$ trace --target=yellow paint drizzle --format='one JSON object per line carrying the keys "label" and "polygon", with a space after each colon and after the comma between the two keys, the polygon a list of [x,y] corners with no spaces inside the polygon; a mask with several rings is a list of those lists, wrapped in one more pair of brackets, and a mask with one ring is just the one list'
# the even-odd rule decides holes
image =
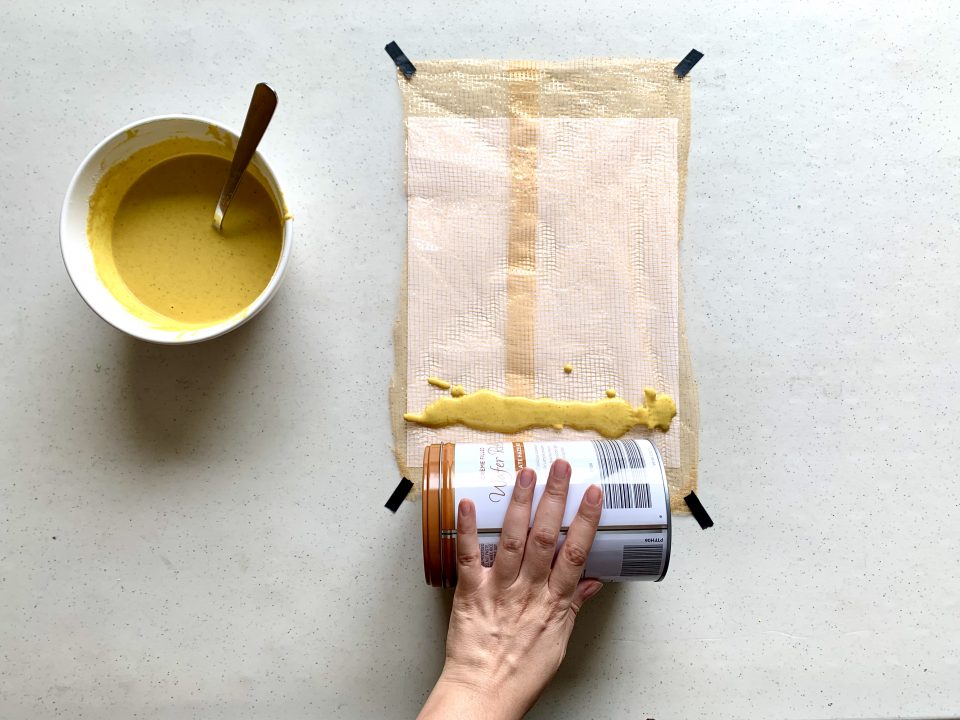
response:
{"label": "yellow paint drizzle", "polygon": [[605,392],[606,396],[609,398],[614,398],[618,395],[616,390],[612,388],[608,388]]}
{"label": "yellow paint drizzle", "polygon": [[[460,424],[476,430],[513,433],[537,427],[551,427],[557,429],[568,427],[578,430],[593,430],[608,438],[619,438],[636,426],[668,430],[676,412],[676,404],[670,396],[658,393],[652,388],[645,388],[644,393],[644,405],[634,407],[621,398],[608,398],[591,402],[573,401],[560,401],[547,398],[534,399],[505,395],[489,390],[481,390],[460,396],[442,397],[431,403],[420,414],[408,413],[404,415],[406,421],[434,428]],[[452,392],[461,386],[454,386]]]}
{"label": "yellow paint drizzle", "polygon": [[455,398],[460,398],[464,396],[466,392],[462,385],[454,385],[450,390],[451,396]]}
{"label": "yellow paint drizzle", "polygon": [[563,366],[563,371],[567,374],[569,374],[573,372],[573,365],[569,363],[568,363]]}
{"label": "yellow paint drizzle", "polygon": [[451,383],[436,377],[428,377],[427,381],[430,385],[434,386],[443,390],[447,390],[451,388]]}

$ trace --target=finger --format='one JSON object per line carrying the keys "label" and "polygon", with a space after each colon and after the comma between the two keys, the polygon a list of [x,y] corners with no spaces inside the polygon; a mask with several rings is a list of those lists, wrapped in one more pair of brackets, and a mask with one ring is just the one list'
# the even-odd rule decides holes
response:
{"label": "finger", "polygon": [[494,575],[499,585],[506,586],[512,584],[517,578],[520,568],[529,529],[532,503],[536,481],[536,472],[531,468],[524,468],[518,474],[511,499],[504,520],[493,568]]}
{"label": "finger", "polygon": [[585,602],[595,595],[602,589],[603,585],[600,581],[594,580],[584,580],[579,583],[574,593],[571,603],[571,609],[575,615],[578,615],[580,610]]}
{"label": "finger", "polygon": [[521,565],[520,577],[534,583],[544,583],[549,575],[563,517],[571,470],[569,463],[559,458],[552,465],[544,491],[537,508],[533,524],[528,536]]}
{"label": "finger", "polygon": [[570,525],[549,577],[549,588],[558,597],[571,597],[576,589],[583,572],[587,557],[593,544],[602,511],[602,491],[598,485],[590,485],[585,492],[576,515]]}
{"label": "finger", "polygon": [[477,534],[476,509],[472,501],[468,499],[464,499],[459,503],[457,529],[457,562],[458,586],[466,591],[474,590],[480,583],[482,575],[482,568]]}

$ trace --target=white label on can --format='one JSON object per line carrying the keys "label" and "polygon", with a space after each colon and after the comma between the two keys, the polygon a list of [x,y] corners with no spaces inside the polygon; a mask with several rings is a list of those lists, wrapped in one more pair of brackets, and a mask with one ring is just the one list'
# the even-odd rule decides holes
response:
{"label": "white label on can", "polygon": [[[669,542],[666,529],[654,529],[647,531],[612,531],[598,532],[586,561],[583,576],[607,582],[646,580],[658,580],[666,569]],[[479,537],[482,565],[491,567],[495,558],[500,536],[496,533],[480,533]],[[557,552],[566,538],[562,532]]]}
{"label": "white label on can", "polygon": [[558,458],[565,458],[573,468],[562,525],[564,529],[572,522],[585,490],[592,484],[600,485],[605,493],[600,523],[601,530],[652,528],[665,528],[668,522],[667,500],[660,459],[650,442],[642,440],[459,444],[455,446],[453,485],[456,504],[469,497],[476,505],[478,529],[482,532],[499,533],[512,493],[517,473],[522,467],[530,467],[537,472],[534,507],[542,497],[551,464]]}

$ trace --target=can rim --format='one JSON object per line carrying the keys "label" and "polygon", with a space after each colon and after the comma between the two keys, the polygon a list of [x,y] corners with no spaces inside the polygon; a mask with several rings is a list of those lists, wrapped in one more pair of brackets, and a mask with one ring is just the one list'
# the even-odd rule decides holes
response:
{"label": "can rim", "polygon": [[656,455],[665,494],[666,518],[665,537],[666,541],[664,562],[660,576],[654,582],[658,582],[662,581],[667,573],[670,561],[672,542],[672,519],[670,497],[670,489],[666,471],[662,456],[655,442],[649,441]]}
{"label": "can rim", "polygon": [[443,587],[451,587],[456,585],[457,579],[457,509],[454,505],[454,493],[452,485],[453,467],[455,456],[455,443],[441,443],[440,448],[439,464],[440,468],[440,485],[438,493],[439,537],[441,564],[440,562],[441,583]]}

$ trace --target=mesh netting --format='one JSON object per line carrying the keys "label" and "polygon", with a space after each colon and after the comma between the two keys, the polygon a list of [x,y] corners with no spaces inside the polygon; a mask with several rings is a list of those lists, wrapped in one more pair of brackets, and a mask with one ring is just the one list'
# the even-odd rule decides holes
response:
{"label": "mesh netting", "polygon": [[[689,143],[690,82],[674,77],[672,62],[643,60],[591,60],[560,63],[485,61],[417,62],[417,72],[409,81],[398,73],[406,113],[407,149],[408,243],[406,276],[396,336],[397,369],[390,397],[397,457],[403,473],[418,480],[424,445],[439,442],[474,442],[505,438],[459,426],[435,429],[404,423],[403,412],[419,412],[442,392],[426,382],[431,375],[463,385],[468,391],[485,388],[513,395],[593,402],[611,388],[633,405],[642,404],[644,386],[675,397],[679,413],[668,433],[637,428],[628,434],[655,441],[666,463],[673,511],[687,511],[681,497],[696,487],[698,406],[684,330],[678,255]],[[592,433],[544,428],[508,438],[538,440],[593,438]]]}

